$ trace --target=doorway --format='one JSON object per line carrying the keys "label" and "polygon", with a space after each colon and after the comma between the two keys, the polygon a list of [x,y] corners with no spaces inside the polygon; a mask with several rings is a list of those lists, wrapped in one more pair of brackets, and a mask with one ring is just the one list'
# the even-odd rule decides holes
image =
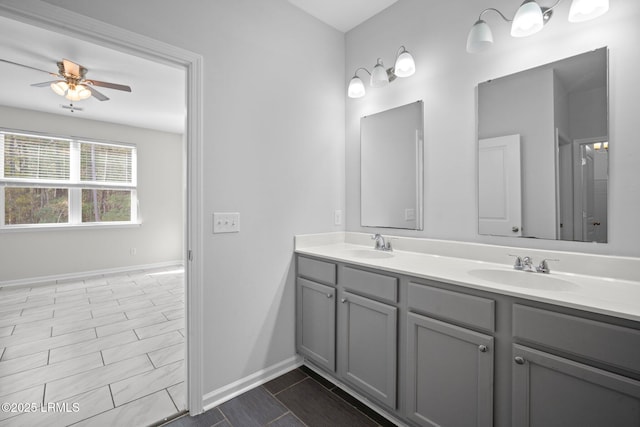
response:
{"label": "doorway", "polygon": [[50,30],[75,36],[96,44],[161,63],[183,68],[186,76],[186,94],[187,114],[185,134],[185,162],[184,187],[186,192],[184,199],[184,282],[186,315],[185,320],[187,342],[185,354],[187,384],[185,391],[187,398],[187,408],[194,414],[202,412],[202,388],[201,383],[202,361],[200,355],[202,346],[200,328],[202,315],[201,300],[202,269],[199,257],[202,252],[201,234],[202,220],[199,210],[199,195],[202,181],[200,160],[202,127],[202,113],[200,105],[200,90],[202,83],[202,60],[200,56],[126,31],[104,23],[89,20],[85,17],[42,2],[31,2],[27,5],[15,3],[0,5],[0,15],[5,17]]}

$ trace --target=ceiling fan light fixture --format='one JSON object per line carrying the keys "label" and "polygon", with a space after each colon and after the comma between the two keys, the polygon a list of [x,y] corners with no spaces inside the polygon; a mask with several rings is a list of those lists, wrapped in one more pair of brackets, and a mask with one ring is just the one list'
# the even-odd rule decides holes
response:
{"label": "ceiling fan light fixture", "polygon": [[64,81],[59,81],[57,82],[51,83],[50,87],[56,94],[61,96],[65,96],[69,88],[69,85]]}
{"label": "ceiling fan light fixture", "polygon": [[66,94],[65,98],[71,101],[78,101],[86,99],[91,96],[91,92],[83,85],[70,85],[69,89]]}
{"label": "ceiling fan light fixture", "polygon": [[77,84],[76,89],[81,100],[87,99],[87,98],[91,97],[92,93],[88,88],[87,86],[83,85],[78,85]]}

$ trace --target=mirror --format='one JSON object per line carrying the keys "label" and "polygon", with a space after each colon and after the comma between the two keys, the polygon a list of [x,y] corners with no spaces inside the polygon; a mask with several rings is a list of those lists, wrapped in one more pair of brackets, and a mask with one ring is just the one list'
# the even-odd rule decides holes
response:
{"label": "mirror", "polygon": [[479,233],[484,234],[574,241],[607,242],[608,157],[609,144],[608,131],[608,56],[606,47],[507,76],[482,83],[478,85],[478,183]]}
{"label": "mirror", "polygon": [[423,158],[423,101],[416,102],[361,118],[361,226],[422,230]]}

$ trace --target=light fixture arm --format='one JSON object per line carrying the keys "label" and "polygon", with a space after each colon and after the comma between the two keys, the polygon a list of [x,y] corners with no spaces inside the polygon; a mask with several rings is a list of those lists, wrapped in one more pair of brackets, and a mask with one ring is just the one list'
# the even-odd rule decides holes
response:
{"label": "light fixture arm", "polygon": [[369,72],[366,68],[362,67],[361,67],[357,69],[356,69],[354,73],[354,76],[352,77],[357,77],[357,75],[358,71],[363,70],[368,74],[370,75],[368,76],[371,76],[371,72]]}
{"label": "light fixture arm", "polygon": [[512,22],[514,20],[508,18],[501,12],[498,9],[494,8],[486,8],[479,14],[478,21],[482,20],[482,16],[487,12],[489,11],[493,11],[497,13],[504,21],[508,22]]}
{"label": "light fixture arm", "polygon": [[546,9],[547,12],[552,10],[559,5],[562,1],[563,0],[557,0],[555,4],[547,8]]}

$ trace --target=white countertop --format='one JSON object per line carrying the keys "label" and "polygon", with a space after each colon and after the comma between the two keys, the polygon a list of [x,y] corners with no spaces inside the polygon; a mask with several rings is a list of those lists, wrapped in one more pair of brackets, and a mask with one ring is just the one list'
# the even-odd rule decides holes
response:
{"label": "white countertop", "polygon": [[[324,258],[335,261],[372,268],[399,274],[449,283],[465,287],[568,307],[636,321],[640,321],[640,281],[554,271],[547,275],[540,273],[517,271],[507,264],[420,252],[400,250],[395,249],[388,258],[368,258],[369,251],[374,252],[371,245],[348,243],[339,238],[336,234],[317,239],[304,239],[305,236],[297,236],[295,253]],[[515,274],[547,276],[540,280],[551,279],[544,289],[505,284],[479,278],[477,274],[478,270],[503,270],[505,275]],[[567,287],[558,288],[554,286],[554,279],[569,282]],[[537,281],[537,276],[530,279]]]}

